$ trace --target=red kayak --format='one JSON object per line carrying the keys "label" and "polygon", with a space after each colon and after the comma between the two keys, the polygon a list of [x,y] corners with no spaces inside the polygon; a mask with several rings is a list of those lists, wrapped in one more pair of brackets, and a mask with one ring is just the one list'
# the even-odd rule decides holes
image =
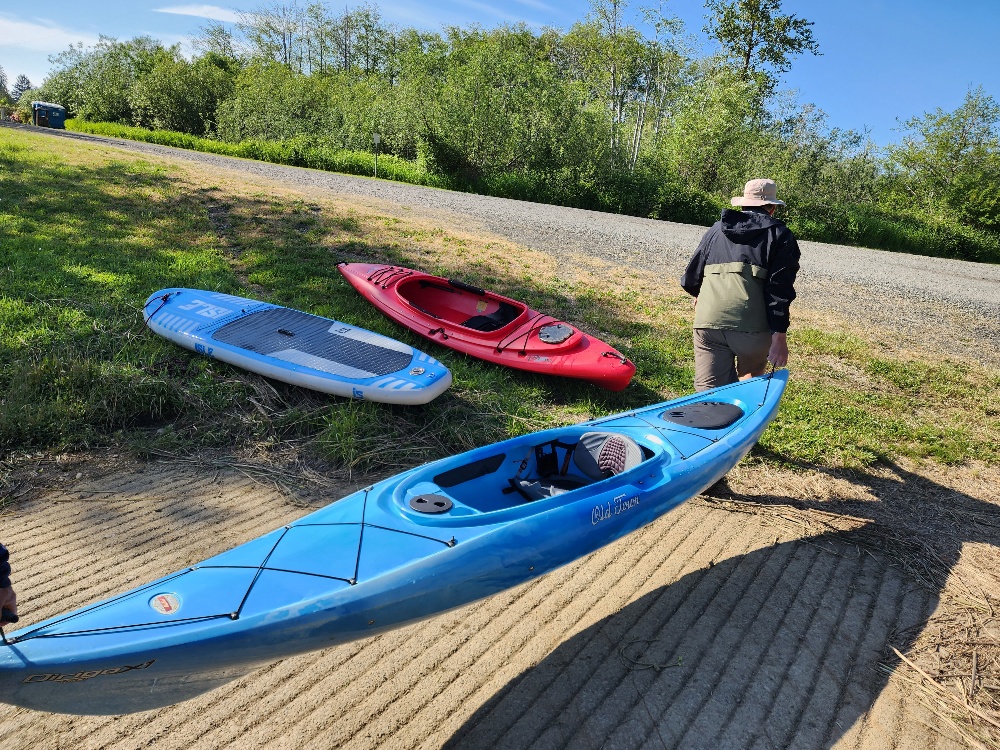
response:
{"label": "red kayak", "polygon": [[582,379],[613,391],[625,389],[635,372],[635,365],[610,345],[585,334],[566,322],[531,309],[525,304],[458,281],[446,279],[410,269],[382,264],[340,263],[339,270],[357,290],[387,316],[424,337],[456,350],[487,361],[527,371]]}

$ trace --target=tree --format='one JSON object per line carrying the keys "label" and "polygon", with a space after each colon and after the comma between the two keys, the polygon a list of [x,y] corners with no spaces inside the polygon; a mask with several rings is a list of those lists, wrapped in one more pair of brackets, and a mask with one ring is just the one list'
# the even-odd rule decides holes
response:
{"label": "tree", "polygon": [[0,65],[0,103],[6,104],[11,102],[12,98],[7,88],[8,82],[7,74]]}
{"label": "tree", "polygon": [[744,79],[755,78],[768,89],[773,88],[776,75],[791,69],[791,57],[807,52],[819,55],[819,46],[813,37],[812,22],[781,12],[781,0],[706,0],[706,7],[711,13],[704,28],[705,32],[720,43],[724,54],[739,70]]}
{"label": "tree", "polygon": [[198,35],[192,41],[193,48],[198,52],[204,54],[213,54],[219,58],[231,61],[235,64],[239,64],[245,56],[245,52],[234,38],[233,33],[220,22],[211,22],[205,26],[200,27]]}
{"label": "tree", "polygon": [[659,9],[644,8],[642,12],[647,23],[655,29],[655,38],[644,42],[647,54],[641,76],[644,82],[641,100],[638,105],[632,142],[630,169],[634,172],[638,160],[642,136],[646,128],[647,113],[651,106],[653,110],[652,127],[654,149],[659,138],[661,122],[668,96],[677,83],[684,60],[676,42],[676,37],[683,27],[679,18],[664,16],[661,1]]}
{"label": "tree", "polygon": [[269,6],[263,6],[252,12],[241,13],[237,27],[244,35],[249,43],[252,55],[259,60],[273,60],[299,72],[303,72],[304,56],[303,51],[304,33],[306,26],[306,10],[296,2],[288,4],[276,2]]}
{"label": "tree", "polygon": [[963,104],[950,113],[939,109],[919,117],[914,117],[903,123],[906,133],[900,145],[889,149],[890,160],[900,171],[904,189],[927,209],[943,209],[965,223],[984,228],[1000,229],[1000,105],[980,87],[967,91]]}
{"label": "tree", "polygon": [[34,88],[29,79],[24,75],[22,74],[18,76],[10,93],[13,100],[18,101],[25,92],[33,89]]}
{"label": "tree", "polygon": [[175,46],[161,55],[151,70],[134,83],[130,91],[129,100],[134,124],[150,128],[171,130],[199,135],[209,132],[214,124],[218,104],[231,94],[233,76],[229,71],[232,63],[212,51],[190,63],[180,55],[179,47]]}
{"label": "tree", "polygon": [[629,142],[625,142],[628,121],[642,105],[643,97],[648,95],[651,67],[651,48],[638,30],[627,23],[625,18],[626,0],[591,0],[589,13],[585,22],[574,25],[561,41],[560,54],[566,78],[587,90],[588,99],[606,120],[601,130],[607,139],[607,147],[602,149],[611,174],[622,164],[631,165],[636,139],[634,130]]}
{"label": "tree", "polygon": [[757,105],[755,101],[756,83],[745,80],[730,67],[716,64],[699,73],[693,83],[685,88],[676,103],[659,148],[660,156],[686,186],[708,193],[723,195],[746,180],[746,165],[751,161],[763,138]]}

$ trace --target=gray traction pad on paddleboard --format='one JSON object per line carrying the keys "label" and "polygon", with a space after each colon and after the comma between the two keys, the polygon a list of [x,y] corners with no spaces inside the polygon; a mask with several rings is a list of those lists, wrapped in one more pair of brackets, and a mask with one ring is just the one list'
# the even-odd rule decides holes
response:
{"label": "gray traction pad on paddleboard", "polygon": [[[352,332],[356,330],[330,320],[288,308],[271,308],[258,312],[249,314],[223,326],[211,336],[214,340],[261,354],[271,356],[337,375],[360,378],[393,374],[409,366],[413,356],[410,348],[405,352],[340,334],[336,330],[339,325]],[[306,356],[291,356],[296,351]]]}

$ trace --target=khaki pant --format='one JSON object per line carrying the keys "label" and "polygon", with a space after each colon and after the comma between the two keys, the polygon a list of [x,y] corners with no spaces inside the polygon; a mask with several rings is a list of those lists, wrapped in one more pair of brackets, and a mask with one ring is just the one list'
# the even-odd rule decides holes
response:
{"label": "khaki pant", "polygon": [[767,331],[755,333],[716,329],[694,328],[695,370],[695,391],[701,391],[737,382],[740,377],[749,374],[760,374],[766,369],[771,340],[771,333]]}

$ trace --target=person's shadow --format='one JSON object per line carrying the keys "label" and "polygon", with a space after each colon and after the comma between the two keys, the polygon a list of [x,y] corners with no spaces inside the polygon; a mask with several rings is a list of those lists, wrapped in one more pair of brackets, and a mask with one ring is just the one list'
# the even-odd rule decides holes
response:
{"label": "person's shadow", "polygon": [[[922,630],[966,541],[1000,546],[1000,514],[997,507],[891,465],[893,478],[853,474],[850,479],[867,487],[874,500],[838,499],[812,502],[774,496],[753,496],[754,503],[816,508],[865,520],[849,531],[827,531],[789,542],[756,544],[753,551],[705,566],[645,595],[565,641],[542,661],[511,680],[466,721],[445,745],[450,748],[711,748],[830,748],[871,709],[898,663],[890,645],[905,653]],[[746,516],[720,521],[718,510],[691,509],[706,515],[699,525],[707,538],[700,549],[733,547],[726,539],[748,528]],[[656,545],[678,545],[675,554],[685,553],[674,524]]]}

